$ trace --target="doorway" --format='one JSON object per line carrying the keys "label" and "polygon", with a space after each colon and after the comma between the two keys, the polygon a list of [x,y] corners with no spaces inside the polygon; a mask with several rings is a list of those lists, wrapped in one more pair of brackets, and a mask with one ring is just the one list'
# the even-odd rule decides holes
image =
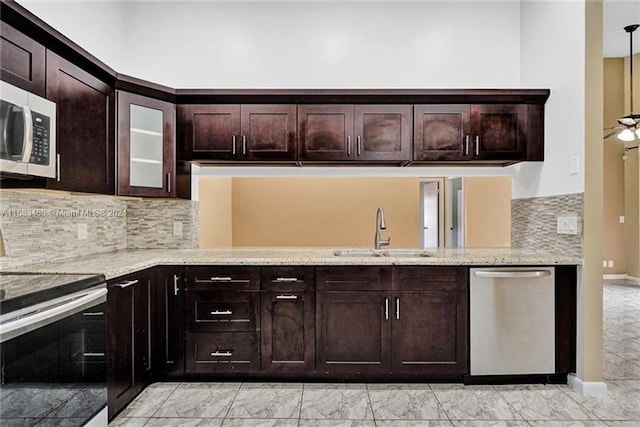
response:
{"label": "doorway", "polygon": [[420,236],[421,248],[437,248],[443,246],[444,240],[444,178],[438,178],[421,181],[420,187],[421,207],[421,225]]}

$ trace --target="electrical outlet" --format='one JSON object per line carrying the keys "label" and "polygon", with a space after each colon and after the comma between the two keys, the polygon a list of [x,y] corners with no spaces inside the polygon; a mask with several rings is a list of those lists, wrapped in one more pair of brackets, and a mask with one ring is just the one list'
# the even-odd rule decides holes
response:
{"label": "electrical outlet", "polygon": [[625,216],[620,216],[619,219],[619,223],[624,224],[625,222]]}
{"label": "electrical outlet", "polygon": [[182,237],[183,233],[183,223],[178,221],[174,222],[173,223],[173,236],[180,237]]}
{"label": "electrical outlet", "polygon": [[609,268],[613,268],[614,264],[613,260],[609,260],[608,263],[607,267]]}
{"label": "electrical outlet", "polygon": [[607,268],[608,263],[607,260],[603,260],[602,265],[603,263],[603,268]]}
{"label": "electrical outlet", "polygon": [[575,216],[568,216],[564,217],[557,217],[557,234],[561,234],[574,235],[578,234],[578,218]]}
{"label": "electrical outlet", "polygon": [[78,226],[78,232],[77,237],[78,235],[78,240],[86,240],[87,238],[87,224],[85,223],[79,223]]}

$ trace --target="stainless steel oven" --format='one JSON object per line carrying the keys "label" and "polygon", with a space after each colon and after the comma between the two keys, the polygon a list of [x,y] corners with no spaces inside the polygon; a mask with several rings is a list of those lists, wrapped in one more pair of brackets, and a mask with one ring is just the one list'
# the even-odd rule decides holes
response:
{"label": "stainless steel oven", "polygon": [[1,274],[0,282],[0,425],[21,425],[105,426],[107,422],[106,308],[106,284],[102,276],[78,275]]}
{"label": "stainless steel oven", "polygon": [[0,81],[0,172],[12,174],[38,176],[53,178],[57,177],[56,136],[56,104],[52,102],[2,81]]}

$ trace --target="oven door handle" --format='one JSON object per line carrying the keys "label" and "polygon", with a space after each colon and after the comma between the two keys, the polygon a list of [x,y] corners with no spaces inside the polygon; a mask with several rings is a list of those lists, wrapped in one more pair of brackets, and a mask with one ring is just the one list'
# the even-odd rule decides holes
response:
{"label": "oven door handle", "polygon": [[41,311],[30,314],[24,316],[0,325],[0,343],[1,343],[29,332],[56,321],[77,313],[85,309],[106,301],[107,288],[102,288],[90,291],[83,295]]}

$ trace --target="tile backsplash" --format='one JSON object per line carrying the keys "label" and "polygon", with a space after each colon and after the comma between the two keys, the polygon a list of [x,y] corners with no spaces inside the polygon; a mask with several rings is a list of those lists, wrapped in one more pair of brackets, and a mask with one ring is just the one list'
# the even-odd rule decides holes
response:
{"label": "tile backsplash", "polygon": [[[512,248],[526,248],[546,250],[571,256],[581,257],[583,244],[582,229],[583,207],[583,193],[561,195],[512,200],[511,205],[512,231]],[[557,234],[557,216],[578,216],[578,234],[574,235]]]}
{"label": "tile backsplash", "polygon": [[[82,195],[60,192],[0,190],[0,227],[7,257],[0,258],[0,268],[24,265],[37,262],[49,262],[80,256],[130,248],[136,249],[149,248],[192,248],[198,246],[198,213],[197,202],[186,200],[148,199],[93,195]],[[173,236],[174,221],[182,224],[182,236]],[[82,231],[86,226],[86,237]]]}

